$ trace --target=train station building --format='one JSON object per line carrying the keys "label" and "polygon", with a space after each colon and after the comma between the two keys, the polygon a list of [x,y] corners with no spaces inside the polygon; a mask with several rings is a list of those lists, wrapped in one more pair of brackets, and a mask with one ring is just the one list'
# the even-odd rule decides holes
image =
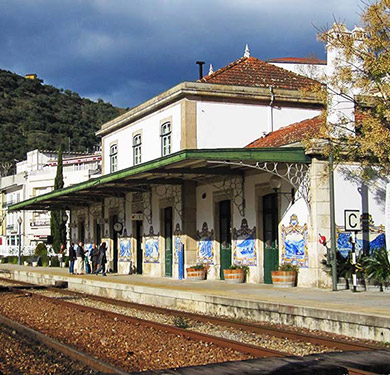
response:
{"label": "train station building", "polygon": [[[12,206],[12,210],[45,210],[59,208],[70,210],[69,242],[83,241],[87,246],[106,240],[109,250],[109,270],[123,274],[135,273],[159,277],[186,278],[186,267],[204,263],[208,269],[207,279],[223,279],[223,270],[234,264],[248,266],[247,283],[271,283],[271,271],[284,263],[292,263],[300,267],[298,286],[328,287],[331,281],[324,271],[322,261],[326,255],[326,248],[318,242],[319,234],[330,237],[330,192],[328,159],[322,157],[321,142],[310,148],[304,147],[305,140],[319,137],[321,127],[328,119],[323,113],[325,108],[314,87],[321,84],[318,80],[293,72],[297,65],[313,65],[324,71],[331,68],[333,52],[328,50],[328,62],[302,60],[286,61],[283,67],[253,58],[247,48],[243,57],[195,82],[184,82],[143,103],[102,126],[97,135],[101,137],[102,157],[102,176],[30,199]],[[362,247],[376,248],[384,245],[384,214],[386,181],[376,178],[367,183],[355,173],[359,165],[338,165],[335,170],[336,223],[339,250],[349,251],[348,234],[344,229],[344,209],[357,209],[368,224],[358,238]],[[343,109],[354,115],[354,109],[343,104]]]}

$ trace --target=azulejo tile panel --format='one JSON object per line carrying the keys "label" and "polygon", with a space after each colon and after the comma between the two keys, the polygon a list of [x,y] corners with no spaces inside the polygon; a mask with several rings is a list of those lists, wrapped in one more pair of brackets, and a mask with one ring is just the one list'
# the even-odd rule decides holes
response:
{"label": "azulejo tile panel", "polygon": [[155,234],[154,231],[153,226],[150,226],[149,234],[148,235],[144,234],[145,240],[145,252],[144,263],[159,263],[160,261],[159,246],[159,233]]}
{"label": "azulejo tile panel", "polygon": [[131,260],[131,255],[132,257],[131,250],[131,238],[127,237],[122,237],[124,238],[120,238],[119,245],[119,261],[126,262],[132,261]]}
{"label": "azulejo tile panel", "polygon": [[291,263],[297,265],[301,268],[309,268],[308,251],[308,228],[306,222],[304,225],[300,225],[296,214],[292,214],[290,218],[289,225],[287,226],[281,225],[281,264],[287,263]]}
{"label": "azulejo tile panel", "polygon": [[256,237],[256,227],[250,228],[249,229],[247,220],[244,217],[242,220],[240,229],[233,228],[233,263],[239,265],[257,266],[257,260]]}
{"label": "azulejo tile panel", "polygon": [[214,230],[209,231],[208,226],[205,221],[202,226],[202,230],[197,232],[197,263],[200,263],[212,265],[214,264],[214,250],[213,246],[214,240]]}

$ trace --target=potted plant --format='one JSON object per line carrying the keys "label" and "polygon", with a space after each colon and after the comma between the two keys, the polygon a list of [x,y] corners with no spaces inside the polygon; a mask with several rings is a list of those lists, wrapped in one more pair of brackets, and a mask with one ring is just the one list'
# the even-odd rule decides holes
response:
{"label": "potted plant", "polygon": [[367,275],[368,279],[379,285],[381,293],[383,290],[383,286],[390,282],[390,264],[387,250],[383,247],[374,251],[369,257],[365,257],[363,261],[362,261],[364,272]]}
{"label": "potted plant", "polygon": [[228,269],[224,269],[223,271],[224,275],[224,279],[228,282],[233,283],[242,283],[245,281],[245,277],[249,270],[249,267],[245,265],[231,265]]}
{"label": "potted plant", "polygon": [[207,268],[208,268],[206,265],[206,267],[202,264],[197,264],[186,268],[187,275],[187,279],[192,280],[203,280],[206,278]]}
{"label": "potted plant", "polygon": [[299,271],[299,267],[290,263],[286,263],[281,265],[280,265],[278,270],[275,271],[271,271],[272,281],[273,285],[277,286],[278,287],[291,287],[296,286],[297,275]]}

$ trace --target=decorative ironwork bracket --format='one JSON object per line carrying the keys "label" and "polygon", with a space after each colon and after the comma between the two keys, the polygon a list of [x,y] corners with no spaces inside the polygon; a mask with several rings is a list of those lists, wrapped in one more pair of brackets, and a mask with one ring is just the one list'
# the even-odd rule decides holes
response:
{"label": "decorative ironwork bracket", "polygon": [[143,207],[143,213],[148,223],[148,224],[152,225],[152,193],[151,191],[147,191],[147,192],[142,193],[143,197],[143,203],[142,201]]}
{"label": "decorative ironwork bracket", "polygon": [[310,194],[310,165],[303,163],[290,163],[268,162],[257,162],[254,164],[248,164],[241,162],[217,161],[208,161],[208,163],[215,164],[220,164],[252,168],[266,172],[277,176],[291,184],[296,192],[297,198],[303,198],[308,207],[310,208],[311,199]]}
{"label": "decorative ironwork bracket", "polygon": [[238,210],[241,217],[245,217],[245,201],[244,180],[244,176],[229,177],[225,177],[222,181],[218,182],[208,182],[208,184],[214,187],[223,192],[230,197],[233,203]]}
{"label": "decorative ironwork bracket", "polygon": [[161,198],[166,199],[172,203],[173,207],[179,216],[182,221],[183,210],[182,197],[182,189],[181,185],[152,185],[152,192]]}

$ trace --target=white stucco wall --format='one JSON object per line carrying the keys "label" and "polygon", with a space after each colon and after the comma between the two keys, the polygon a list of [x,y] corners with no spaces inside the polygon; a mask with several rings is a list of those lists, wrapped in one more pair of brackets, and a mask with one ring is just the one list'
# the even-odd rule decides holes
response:
{"label": "white stucco wall", "polygon": [[118,146],[118,170],[124,169],[133,166],[133,149],[132,145],[134,133],[141,132],[142,138],[142,163],[162,156],[161,152],[161,129],[162,121],[171,119],[171,152],[173,153],[180,150],[181,136],[181,104],[178,102],[141,119],[128,126],[111,133],[102,139],[103,159],[103,174],[110,174],[110,146],[116,142]]}
{"label": "white stucco wall", "polygon": [[344,209],[351,209],[360,210],[360,213],[369,213],[372,217],[374,225],[376,226],[385,224],[385,201],[386,179],[375,178],[365,182],[362,178],[358,177],[358,167],[351,165],[347,166],[343,166],[338,166],[335,171],[335,200],[336,222],[336,226],[344,226]]}
{"label": "white stucco wall", "polygon": [[[198,148],[243,147],[270,131],[270,106],[264,106],[224,103],[197,102],[197,142]],[[275,130],[287,125],[317,116],[320,112],[319,110],[273,107],[273,129]]]}

